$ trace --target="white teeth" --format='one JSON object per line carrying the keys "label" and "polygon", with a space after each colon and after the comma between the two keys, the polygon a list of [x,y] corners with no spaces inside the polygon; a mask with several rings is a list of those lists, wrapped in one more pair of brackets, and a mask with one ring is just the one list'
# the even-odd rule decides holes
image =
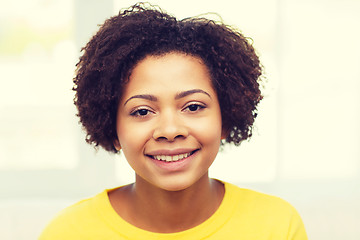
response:
{"label": "white teeth", "polygon": [[186,154],[172,155],[154,155],[153,157],[154,159],[168,162],[177,161],[182,159],[185,158],[189,157],[192,154],[190,153],[184,153]]}

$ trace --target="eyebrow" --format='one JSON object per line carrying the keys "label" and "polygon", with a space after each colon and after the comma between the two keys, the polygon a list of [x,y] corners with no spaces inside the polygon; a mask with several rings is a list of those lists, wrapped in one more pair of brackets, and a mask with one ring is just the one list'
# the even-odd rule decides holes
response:
{"label": "eyebrow", "polygon": [[199,89],[191,89],[193,90],[189,90],[178,93],[175,97],[176,100],[187,96],[195,93],[201,93],[206,94],[211,100],[211,98],[210,94],[203,90]]}
{"label": "eyebrow", "polygon": [[[211,98],[210,94],[203,90],[199,89],[190,89],[192,90],[183,91],[177,94],[176,93],[175,100],[182,98],[183,98],[189,95],[197,93],[201,93],[207,95],[211,100]],[[151,101],[157,101],[158,99],[156,96],[148,94],[138,94],[140,95],[135,95],[126,100],[124,104],[125,106],[131,99],[138,98],[143,99]]]}
{"label": "eyebrow", "polygon": [[149,94],[142,94],[138,95],[135,95],[131,97],[125,101],[124,105],[126,105],[126,103],[132,99],[136,98],[145,99],[151,101],[156,101],[158,100],[157,97],[154,96]]}

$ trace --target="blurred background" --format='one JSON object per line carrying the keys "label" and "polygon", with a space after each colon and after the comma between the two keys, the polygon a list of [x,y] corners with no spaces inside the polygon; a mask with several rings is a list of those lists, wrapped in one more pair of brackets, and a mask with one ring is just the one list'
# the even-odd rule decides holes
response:
{"label": "blurred background", "polygon": [[[239,147],[226,146],[218,156],[210,171],[211,176],[245,187],[282,197],[296,207],[303,219],[310,239],[327,240],[339,239],[360,240],[360,21],[360,0],[246,0],[198,1],[189,0],[175,1],[150,1],[179,18],[214,12],[220,14],[224,22],[237,28],[245,35],[251,37],[265,67],[267,81],[264,90],[265,97],[259,108],[259,113],[253,138]],[[40,232],[59,210],[81,199],[92,196],[106,188],[114,187],[132,182],[135,175],[123,157],[109,154],[102,150],[96,151],[84,141],[85,135],[78,123],[73,105],[72,79],[81,48],[97,30],[99,24],[122,9],[136,3],[128,0],[0,0],[0,240],[36,239]],[[216,15],[206,15],[210,18],[219,19]]]}

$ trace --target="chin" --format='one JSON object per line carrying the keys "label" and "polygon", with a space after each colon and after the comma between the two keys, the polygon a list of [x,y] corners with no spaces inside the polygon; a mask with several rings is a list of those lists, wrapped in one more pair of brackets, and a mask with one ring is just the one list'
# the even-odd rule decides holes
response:
{"label": "chin", "polygon": [[156,185],[157,187],[166,191],[173,192],[177,192],[185,190],[191,187],[196,183],[199,181],[197,180],[191,180],[188,178],[186,179],[168,179],[170,180],[166,181],[166,184],[158,184]]}
{"label": "chin", "polygon": [[161,188],[164,190],[170,192],[177,192],[182,191],[190,187],[188,186],[175,185],[173,186],[168,186]]}
{"label": "chin", "polygon": [[180,183],[173,182],[175,183],[167,183],[165,186],[164,184],[158,185],[160,184],[155,185],[156,187],[165,191],[174,192],[176,192],[184,190],[190,187],[191,185],[190,186],[182,182],[183,183],[178,182]]}

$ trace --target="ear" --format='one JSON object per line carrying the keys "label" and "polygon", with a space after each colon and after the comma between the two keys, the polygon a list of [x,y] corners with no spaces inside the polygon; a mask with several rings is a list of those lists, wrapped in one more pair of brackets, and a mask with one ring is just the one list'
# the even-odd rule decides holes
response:
{"label": "ear", "polygon": [[225,140],[226,138],[226,136],[222,135],[221,138],[221,140]]}
{"label": "ear", "polygon": [[228,131],[223,128],[221,134],[221,140],[222,140],[226,139],[228,135]]}
{"label": "ear", "polygon": [[120,140],[116,139],[113,141],[113,144],[116,150],[119,151],[121,150],[121,146],[119,141]]}

